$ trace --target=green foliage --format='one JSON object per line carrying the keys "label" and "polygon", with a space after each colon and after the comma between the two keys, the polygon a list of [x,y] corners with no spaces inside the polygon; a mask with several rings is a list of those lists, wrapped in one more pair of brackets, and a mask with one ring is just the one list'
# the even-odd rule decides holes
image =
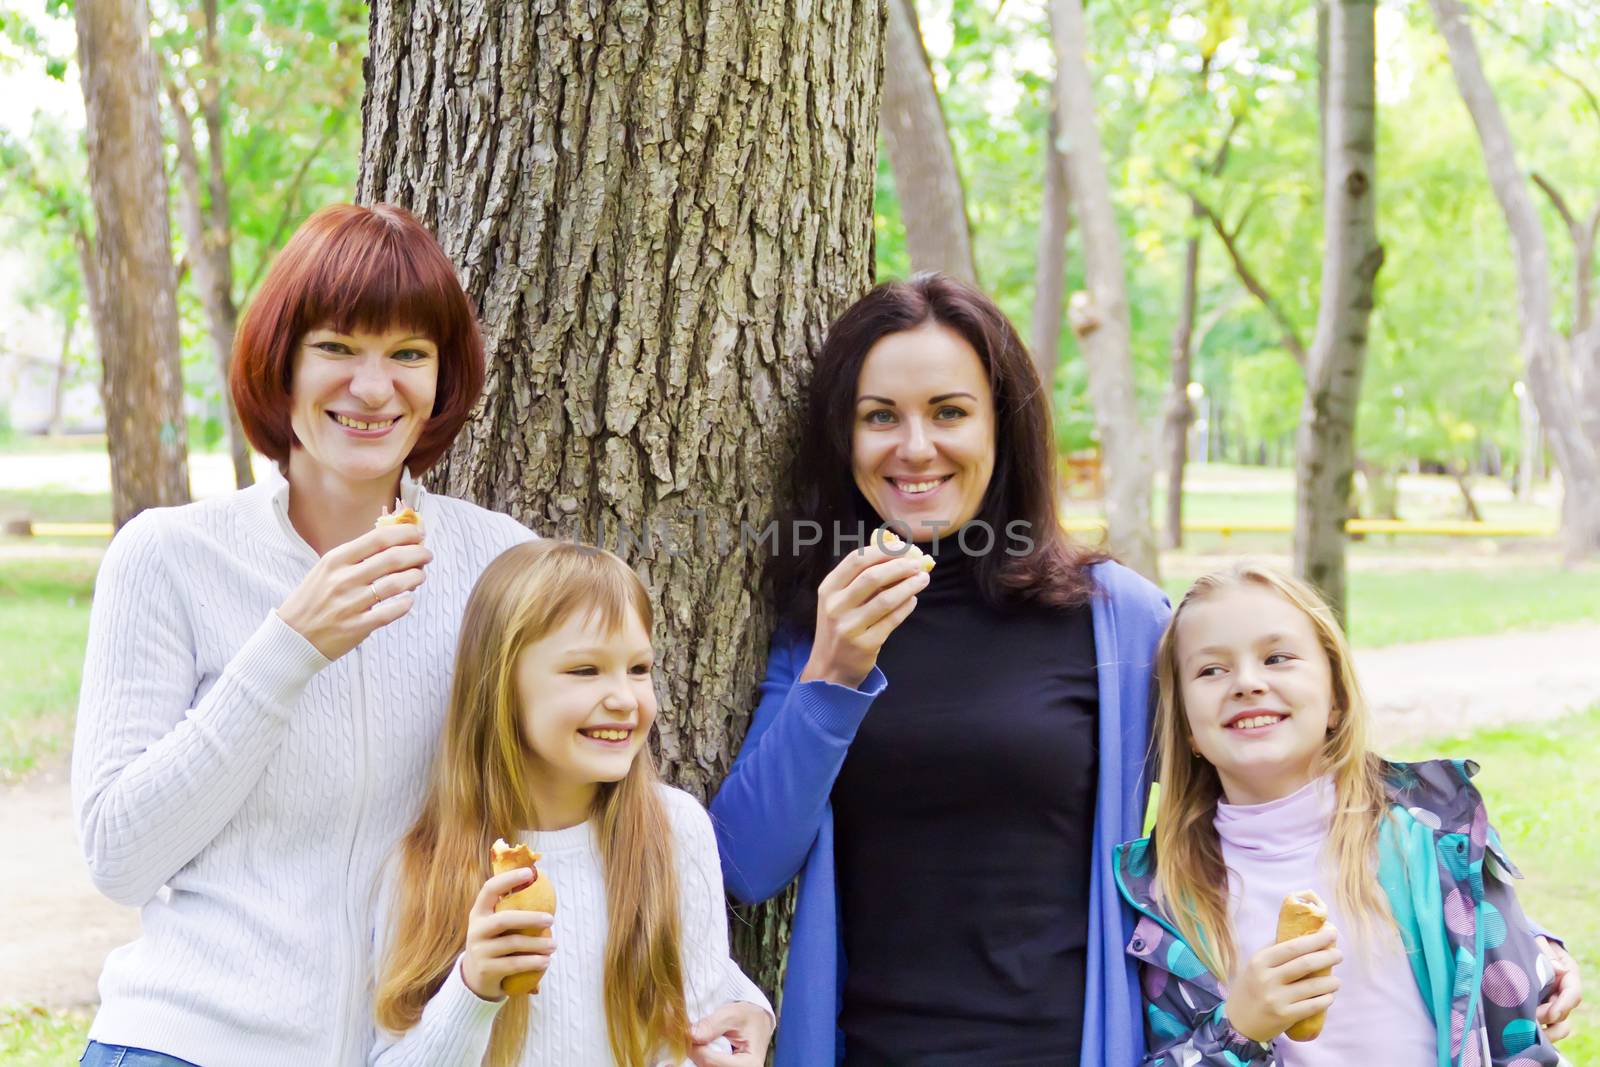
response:
{"label": "green foliage", "polygon": [[11,780],[30,771],[42,758],[66,750],[77,693],[97,558],[81,559],[9,559],[0,564],[0,672],[11,681],[0,704],[0,782]]}
{"label": "green foliage", "polygon": [[[1298,417],[1299,393],[1280,325],[1244,287],[1211,225],[1193,219],[1188,194],[1197,194],[1222,217],[1244,262],[1268,291],[1302,345],[1312,344],[1320,289],[1322,234],[1315,6],[1288,0],[1121,0],[1087,5],[1096,107],[1128,263],[1136,376],[1143,413],[1157,414],[1179,302],[1185,241],[1198,233],[1202,252],[1193,372],[1212,400],[1215,426],[1242,452],[1285,441]],[[1379,231],[1385,249],[1358,425],[1362,457],[1393,470],[1411,459],[1465,466],[1492,450],[1514,457],[1521,444],[1511,386],[1521,376],[1515,282],[1505,225],[1486,178],[1481,151],[1425,4],[1382,8],[1379,21]],[[980,280],[1022,330],[1029,324],[1052,68],[1046,5],[1039,0],[919,0],[919,15],[966,192]],[[1474,30],[1525,167],[1549,178],[1581,216],[1594,204],[1593,162],[1600,152],[1600,20],[1578,0],[1480,0],[1472,6]],[[879,275],[902,276],[909,268],[887,160],[880,160],[876,206]],[[1059,357],[1065,384],[1056,397],[1063,446],[1090,423],[1074,341],[1064,330]],[[1550,245],[1561,327],[1570,327],[1573,249],[1553,206],[1537,193]],[[1076,236],[1069,238],[1068,292],[1083,285]],[[1214,167],[1226,140],[1225,166]]]}
{"label": "green foliage", "polygon": [[[308,214],[325,203],[352,196],[359,153],[359,107],[366,40],[366,9],[358,0],[247,0],[220,4],[213,62],[201,4],[152,3],[152,46],[160,71],[174,213],[174,260],[181,265],[189,252],[175,211],[181,196],[172,96],[182,101],[193,126],[201,176],[203,209],[211,210],[209,178],[211,146],[204,111],[214,98],[222,137],[222,167],[230,210],[235,303],[243,307],[278,247]],[[62,323],[79,322],[73,359],[80,368],[93,351],[78,254],[79,240],[93,240],[81,133],[40,114],[25,139],[0,132],[0,163],[10,179],[0,185],[6,239],[43,266],[20,296],[28,305],[49,307]],[[197,442],[221,437],[221,381],[191,273],[180,269],[179,311],[186,392],[201,404]],[[65,76],[71,56],[51,55],[40,29],[17,13],[0,12],[0,61],[42,63],[54,76]],[[48,17],[71,20],[71,5],[54,3]]]}
{"label": "green foliage", "polygon": [[0,1062],[9,1067],[57,1067],[62,1064],[76,1063],[87,1043],[87,1036],[92,1016],[85,1011],[56,1011],[32,1005],[0,1007]]}

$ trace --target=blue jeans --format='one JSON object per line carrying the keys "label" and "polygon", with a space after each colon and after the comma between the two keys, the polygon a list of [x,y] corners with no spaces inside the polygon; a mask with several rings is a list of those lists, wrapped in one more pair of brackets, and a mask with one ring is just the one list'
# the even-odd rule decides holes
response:
{"label": "blue jeans", "polygon": [[118,1045],[109,1045],[91,1041],[79,1061],[80,1067],[198,1067],[190,1062],[158,1052]]}

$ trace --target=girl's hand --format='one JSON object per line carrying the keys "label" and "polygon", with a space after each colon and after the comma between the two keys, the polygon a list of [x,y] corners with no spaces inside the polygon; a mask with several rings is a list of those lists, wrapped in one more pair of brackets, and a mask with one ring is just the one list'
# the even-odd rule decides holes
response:
{"label": "girl's hand", "polygon": [[421,527],[409,524],[381,526],[326,553],[277,609],[278,617],[308,640],[327,660],[339,659],[377,629],[404,616],[414,604],[413,592],[424,581],[423,568],[434,556],[422,543]]}
{"label": "girl's hand", "polygon": [[555,946],[552,938],[527,936],[522,930],[548,929],[555,918],[548,913],[511,910],[496,912],[495,907],[501,899],[531,883],[533,874],[527,867],[492,876],[485,882],[470,911],[466,947],[462,960],[462,977],[470,990],[483,1000],[499,1000],[505,996],[501,983],[514,974],[548,969]]}
{"label": "girl's hand", "polygon": [[1337,931],[1329,923],[1315,933],[1268,946],[1254,955],[1231,983],[1224,1011],[1234,1031],[1266,1046],[1293,1024],[1327,1009],[1332,1003],[1340,981],[1332,975],[1309,977],[1342,961],[1342,954],[1336,946]]}
{"label": "girl's hand", "polygon": [[1556,974],[1555,985],[1549,999],[1540,1006],[1536,1014],[1538,1022],[1546,1028],[1546,1035],[1554,1043],[1571,1036],[1572,1028],[1569,1017],[1582,1001],[1580,976],[1577,963],[1561,945],[1539,935],[1535,940],[1542,952],[1552,961]]}
{"label": "girl's hand", "polygon": [[863,549],[849,553],[819,584],[816,630],[810,656],[799,681],[823,680],[857,689],[871,671],[884,641],[909,615],[916,606],[916,594],[929,585],[922,552],[906,550],[902,555],[890,555],[875,540]]}

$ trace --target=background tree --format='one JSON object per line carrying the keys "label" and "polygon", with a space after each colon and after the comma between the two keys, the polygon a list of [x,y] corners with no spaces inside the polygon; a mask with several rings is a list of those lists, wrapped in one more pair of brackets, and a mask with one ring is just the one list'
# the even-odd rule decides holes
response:
{"label": "background tree", "polygon": [[1158,572],[1151,513],[1151,469],[1147,439],[1136,404],[1131,354],[1131,328],[1121,242],[1096,123],[1087,53],[1087,37],[1081,0],[1051,0],[1051,27],[1057,66],[1056,87],[1061,128],[1067,143],[1068,177],[1078,218],[1088,287],[1073,296],[1068,310],[1073,329],[1084,352],[1106,478],[1107,542],[1121,560],[1152,579]]}
{"label": "background tree", "polygon": [[[1457,0],[1430,0],[1430,7],[1448,47],[1451,68],[1481,141],[1484,162],[1511,235],[1516,269],[1522,352],[1527,382],[1564,480],[1563,532],[1571,559],[1600,553],[1600,442],[1586,434],[1577,398],[1583,385],[1568,371],[1567,353],[1554,324],[1554,304],[1549,275],[1549,255],[1545,234],[1518,162],[1510,132],[1483,67],[1472,31]],[[1586,281],[1579,272],[1580,286]]]}
{"label": "background tree", "polygon": [[1318,586],[1341,619],[1346,613],[1346,521],[1354,469],[1356,421],[1376,277],[1385,256],[1377,238],[1376,175],[1377,104],[1376,100],[1375,0],[1328,0],[1328,61],[1324,121],[1324,245],[1320,304],[1316,331],[1306,359],[1307,381],[1296,442],[1296,510],[1294,552],[1296,574]]}
{"label": "background tree", "polygon": [[887,0],[881,129],[905,223],[907,248],[913,269],[942,271],[969,282],[976,280],[964,191],[923,40],[914,0]]}
{"label": "background tree", "polygon": [[114,523],[119,526],[147,507],[186,503],[189,498],[185,421],[165,172],[162,159],[156,73],[148,42],[148,16],[142,0],[81,0],[75,5],[80,73],[88,123],[87,151],[95,224],[94,253],[88,288],[104,372],[102,386],[112,478]]}
{"label": "background tree", "polygon": [[[490,359],[485,394],[474,420],[430,479],[439,488],[510,513],[541,532],[580,536],[619,549],[638,569],[655,598],[662,685],[659,757],[667,778],[703,797],[720,781],[743,734],[773,621],[772,607],[757,592],[767,550],[740,529],[762,529],[775,513],[811,360],[831,319],[868,287],[871,274],[873,178],[883,34],[882,7],[870,0],[820,0],[804,21],[775,0],[717,9],[709,20],[669,0],[534,10],[502,0],[437,18],[430,9],[383,1],[374,6],[359,198],[403,203],[435,230],[480,310]],[[786,922],[779,909],[763,908],[735,931],[742,957],[765,987],[775,988]]]}

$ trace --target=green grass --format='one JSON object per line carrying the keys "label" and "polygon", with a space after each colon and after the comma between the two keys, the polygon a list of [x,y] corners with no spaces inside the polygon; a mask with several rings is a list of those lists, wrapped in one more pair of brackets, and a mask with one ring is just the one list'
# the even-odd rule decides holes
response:
{"label": "green grass", "polygon": [[[1502,567],[1354,570],[1350,572],[1350,637],[1358,648],[1442,638],[1491,634],[1577,622],[1600,621],[1600,568],[1572,569],[1509,565]],[[1163,584],[1174,600],[1183,593],[1197,574],[1165,575]]]}
{"label": "green grass", "polygon": [[1393,755],[1414,759],[1430,757],[1473,758],[1483,767],[1475,782],[1485,797],[1491,818],[1501,834],[1510,857],[1526,876],[1516,889],[1526,912],[1543,926],[1561,936],[1580,965],[1589,993],[1574,1022],[1574,1036],[1559,1047],[1574,1065],[1600,1064],[1600,1024],[1593,991],[1600,982],[1600,911],[1593,904],[1593,885],[1600,868],[1600,838],[1587,822],[1600,807],[1600,709],[1553,722],[1482,731],[1463,737],[1419,744]]}
{"label": "green grass", "polygon": [[77,1062],[87,1042],[87,1033],[93,1017],[88,1013],[79,1011],[53,1011],[33,1006],[19,1007],[0,1007],[0,1063],[7,1067],[56,1067]]}
{"label": "green grass", "polygon": [[0,701],[0,782],[15,780],[34,768],[39,761],[67,749],[78,692],[94,576],[98,560],[76,558],[0,559],[0,676],[8,679]]}
{"label": "green grass", "polygon": [[[111,522],[112,507],[110,493],[83,493],[52,486],[32,489],[0,489],[0,522],[10,519],[27,518],[37,522]],[[14,458],[11,462],[24,462]]]}

